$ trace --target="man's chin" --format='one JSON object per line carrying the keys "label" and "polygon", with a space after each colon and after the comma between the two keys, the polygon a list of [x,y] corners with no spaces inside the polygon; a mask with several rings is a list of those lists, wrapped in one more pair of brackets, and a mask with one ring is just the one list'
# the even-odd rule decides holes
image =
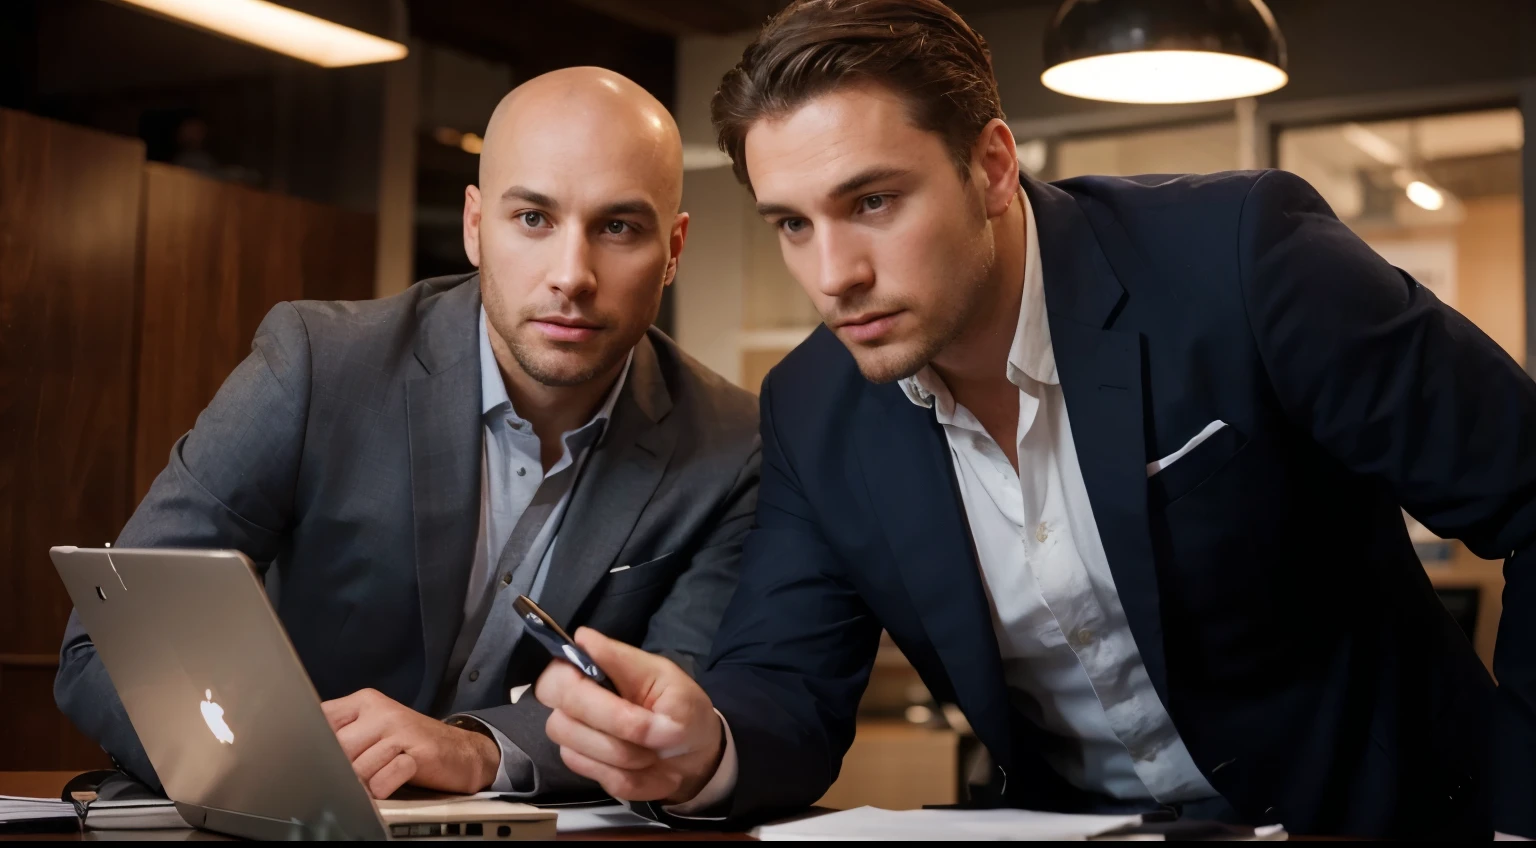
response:
{"label": "man's chin", "polygon": [[540,384],[556,388],[567,388],[580,386],[606,375],[623,356],[615,356],[602,345],[594,344],[575,345],[541,342],[513,347],[513,354],[522,370]]}
{"label": "man's chin", "polygon": [[546,358],[538,361],[523,363],[523,370],[539,383],[549,387],[564,388],[580,386],[600,376],[606,370],[601,364],[590,360],[572,361],[563,358],[559,359]]}
{"label": "man's chin", "polygon": [[929,357],[913,345],[901,344],[889,344],[878,347],[850,346],[850,350],[863,377],[871,383],[882,384],[898,381],[915,375],[927,364]]}

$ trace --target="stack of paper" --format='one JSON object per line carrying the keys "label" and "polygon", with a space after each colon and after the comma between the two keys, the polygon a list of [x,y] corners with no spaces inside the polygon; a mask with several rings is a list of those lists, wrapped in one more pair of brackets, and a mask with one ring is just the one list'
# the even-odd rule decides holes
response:
{"label": "stack of paper", "polygon": [[1116,816],[1072,815],[1009,809],[968,810],[923,810],[893,811],[867,806],[846,811],[811,817],[787,823],[763,826],[752,833],[761,840],[799,841],[850,840],[908,841],[1006,840],[1084,840],[1142,822],[1140,815]]}
{"label": "stack of paper", "polygon": [[77,816],[72,805],[56,798],[50,799],[0,795],[0,823],[7,823],[53,819],[73,819]]}
{"label": "stack of paper", "polygon": [[[97,800],[89,802],[85,827],[89,829],[104,830],[137,830],[183,828],[189,827],[180,816],[171,801],[163,799],[143,799],[139,800]],[[49,820],[77,820],[77,814],[74,805],[55,798],[0,796],[0,823]]]}

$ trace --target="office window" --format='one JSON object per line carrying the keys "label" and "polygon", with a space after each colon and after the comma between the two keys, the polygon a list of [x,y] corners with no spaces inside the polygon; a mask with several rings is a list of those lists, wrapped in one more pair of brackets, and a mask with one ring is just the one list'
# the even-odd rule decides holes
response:
{"label": "office window", "polygon": [[1285,130],[1279,136],[1279,166],[1309,180],[1346,224],[1388,261],[1407,272],[1472,321],[1523,364],[1525,345],[1525,300],[1520,159],[1523,142],[1521,115],[1517,109],[1507,108],[1384,121],[1350,122]]}
{"label": "office window", "polygon": [[1061,179],[1088,174],[1118,176],[1164,173],[1207,173],[1238,168],[1238,135],[1235,121],[1216,121],[1063,139],[1054,143],[1054,155],[1044,171],[1048,179]]}

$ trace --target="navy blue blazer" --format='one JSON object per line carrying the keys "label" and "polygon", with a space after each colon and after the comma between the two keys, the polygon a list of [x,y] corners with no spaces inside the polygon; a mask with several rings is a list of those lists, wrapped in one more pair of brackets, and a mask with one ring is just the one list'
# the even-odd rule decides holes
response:
{"label": "navy blue blazer", "polygon": [[[1356,238],[1300,177],[1276,171],[1024,183],[1037,220],[1052,341],[1086,488],[1130,627],[1154,685],[1201,771],[1246,821],[1284,823],[1291,832],[1377,836],[1487,836],[1491,827],[1536,837],[1536,383],[1486,335]],[[822,327],[768,375],[761,394],[763,469],[756,528],[746,541],[742,579],[701,680],[732,728],[741,767],[730,815],[743,818],[812,804],[838,776],[883,627],[940,700],[958,704],[994,758],[996,788],[1010,805],[1083,810],[1094,801],[1061,781],[1038,754],[1037,729],[1010,706],[988,607],[943,434],[931,411],[911,404],[897,385],[865,382],[842,343]],[[1494,683],[1438,599],[1408,539],[1400,509],[1486,558],[1509,557]],[[1218,418],[1229,425],[1151,480],[1144,469]]]}

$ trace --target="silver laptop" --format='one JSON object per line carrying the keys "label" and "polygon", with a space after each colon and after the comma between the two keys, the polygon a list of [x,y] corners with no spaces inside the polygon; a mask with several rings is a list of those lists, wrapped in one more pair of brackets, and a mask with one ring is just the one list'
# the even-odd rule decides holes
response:
{"label": "silver laptop", "polygon": [[50,554],[166,792],[189,825],[257,839],[382,839],[394,835],[481,835],[482,826],[451,815],[438,827],[412,815],[392,828],[352,768],[322,712],[320,700],[272,608],[252,563],[237,551],[83,549],[71,546],[51,548]]}

